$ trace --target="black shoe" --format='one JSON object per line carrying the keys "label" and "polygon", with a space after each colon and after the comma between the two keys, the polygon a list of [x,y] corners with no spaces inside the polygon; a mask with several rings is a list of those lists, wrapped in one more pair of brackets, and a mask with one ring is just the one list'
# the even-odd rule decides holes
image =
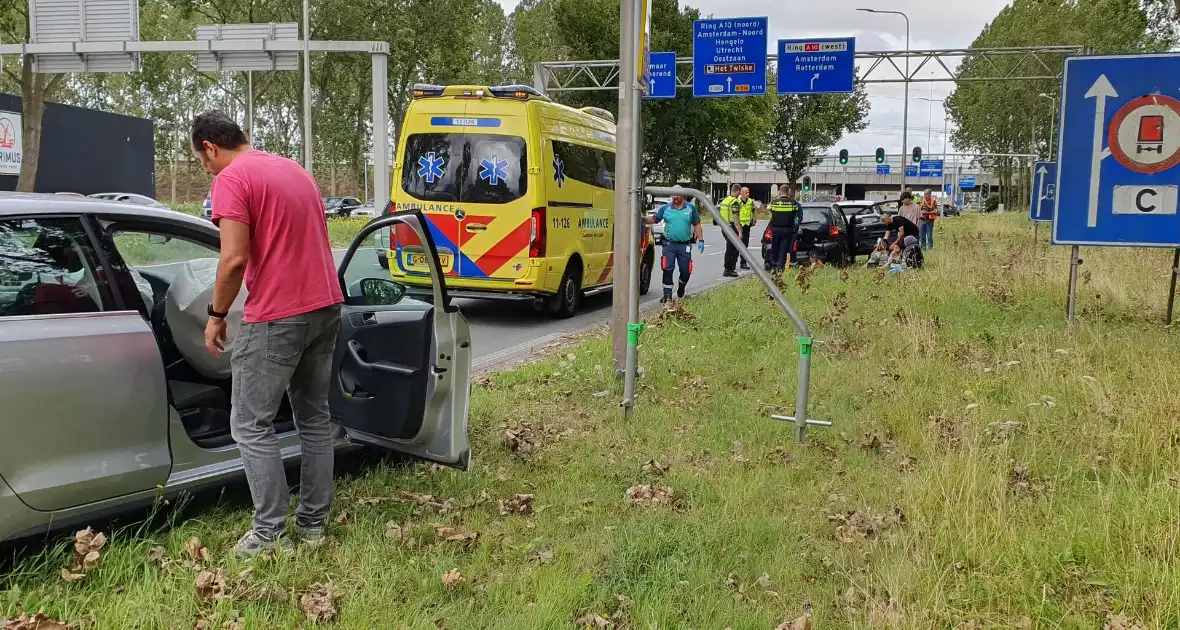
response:
{"label": "black shoe", "polygon": [[677,297],[682,299],[685,295],[685,284],[679,283],[677,290]]}
{"label": "black shoe", "polygon": [[738,275],[736,271],[728,270],[723,272],[723,277],[727,277],[734,278],[738,277]]}
{"label": "black shoe", "polygon": [[744,264],[742,264],[740,268],[742,269],[740,270],[749,271],[750,269],[750,267],[748,265]]}
{"label": "black shoe", "polygon": [[668,303],[671,299],[670,296],[662,296],[660,300],[660,304],[664,304]]}

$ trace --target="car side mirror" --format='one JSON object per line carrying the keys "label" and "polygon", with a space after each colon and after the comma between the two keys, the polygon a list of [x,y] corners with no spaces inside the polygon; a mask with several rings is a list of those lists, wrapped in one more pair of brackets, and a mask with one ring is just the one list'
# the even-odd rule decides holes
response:
{"label": "car side mirror", "polygon": [[407,288],[403,285],[389,279],[366,277],[354,283],[349,289],[348,293],[351,303],[355,305],[372,306],[390,306],[398,304],[407,294]]}
{"label": "car side mirror", "polygon": [[156,234],[149,234],[148,239],[149,244],[158,245],[165,244],[172,240],[170,237],[164,235]]}

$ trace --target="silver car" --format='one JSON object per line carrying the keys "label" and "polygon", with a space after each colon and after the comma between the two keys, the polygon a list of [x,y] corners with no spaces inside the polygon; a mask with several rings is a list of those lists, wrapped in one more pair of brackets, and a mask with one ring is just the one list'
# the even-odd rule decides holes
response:
{"label": "silver car", "polygon": [[132,193],[115,193],[98,193],[89,195],[90,198],[127,203],[148,207],[170,209],[168,206],[148,196]]}
{"label": "silver car", "polygon": [[[210,357],[195,355],[191,321],[181,331],[169,290],[199,264],[205,270],[218,255],[218,230],[212,223],[186,214],[128,204],[57,196],[0,193],[0,470],[0,541],[85,522],[101,514],[147,504],[158,498],[222,483],[243,474],[241,457],[229,430],[231,380],[207,377],[194,367]],[[464,470],[469,465],[468,420],[471,360],[470,332],[465,318],[449,301],[437,255],[419,214],[401,213],[373,220],[360,232],[339,263],[338,279],[346,296],[332,369],[330,404],[341,450],[367,444]],[[409,299],[403,286],[385,277],[364,277],[372,263],[349,265],[374,232],[398,224],[413,230],[430,249],[433,287],[428,297]],[[284,459],[296,460],[301,453],[289,405],[284,404],[275,422]]]}

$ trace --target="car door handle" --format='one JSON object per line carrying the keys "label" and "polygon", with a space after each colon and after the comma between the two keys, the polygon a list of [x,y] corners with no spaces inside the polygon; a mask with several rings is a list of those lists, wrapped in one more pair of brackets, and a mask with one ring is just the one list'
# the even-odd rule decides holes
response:
{"label": "car door handle", "polygon": [[361,353],[365,351],[364,346],[354,339],[347,342],[347,347],[352,360],[360,367],[370,371],[383,372],[396,375],[408,377],[414,376],[417,370],[398,365],[385,362],[370,362],[364,359]]}

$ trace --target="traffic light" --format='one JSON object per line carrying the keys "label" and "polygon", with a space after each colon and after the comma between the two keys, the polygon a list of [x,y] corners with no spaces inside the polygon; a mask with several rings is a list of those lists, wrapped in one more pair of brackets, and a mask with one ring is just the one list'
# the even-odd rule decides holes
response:
{"label": "traffic light", "polygon": [[885,162],[885,152],[883,148],[876,148],[875,155],[876,163],[880,164]]}
{"label": "traffic light", "polygon": [[802,181],[802,190],[805,192],[809,192],[811,189],[811,176],[803,176]]}
{"label": "traffic light", "polygon": [[848,162],[849,153],[847,149],[841,149],[839,152],[839,163],[845,166]]}
{"label": "traffic light", "polygon": [[984,182],[981,187],[981,197],[985,200],[990,196],[991,188],[990,183]]}
{"label": "traffic light", "polygon": [[916,163],[920,162],[922,158],[922,151],[921,147],[914,147],[912,155],[912,161]]}

